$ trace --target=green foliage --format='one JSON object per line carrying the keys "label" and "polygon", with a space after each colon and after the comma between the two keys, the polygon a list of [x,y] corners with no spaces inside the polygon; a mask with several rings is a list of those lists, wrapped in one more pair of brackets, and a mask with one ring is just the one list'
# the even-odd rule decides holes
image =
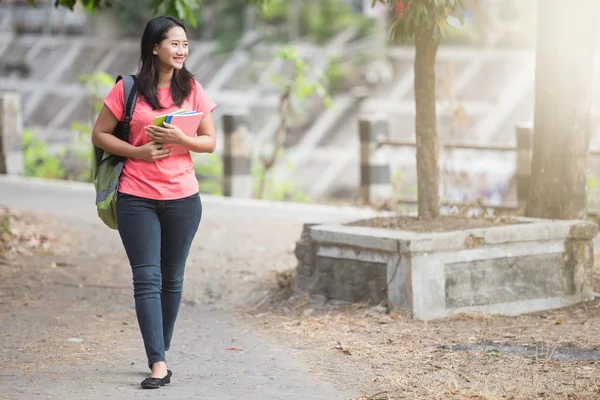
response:
{"label": "green foliage", "polygon": [[[297,18],[299,34],[308,37],[321,45],[346,28],[358,28],[358,36],[365,36],[371,26],[371,21],[353,10],[351,5],[345,0],[271,0],[263,3],[260,14],[261,20],[269,24],[291,23],[289,18]],[[275,40],[288,41],[287,31],[277,32]],[[290,9],[292,1],[299,1],[298,13],[294,16]]]}
{"label": "green foliage", "polygon": [[65,175],[65,171],[61,164],[59,158],[55,157],[48,152],[45,142],[37,139],[31,131],[28,130],[23,132],[22,140],[24,156],[25,176],[50,179],[64,179]]}
{"label": "green foliage", "polygon": [[183,20],[189,21],[189,22],[193,27],[197,27],[196,11],[200,8],[201,0],[153,0],[152,5],[153,11],[155,15],[171,15]]}
{"label": "green foliage", "polygon": [[218,23],[214,27],[214,35],[218,43],[217,53],[228,53],[235,49],[244,32],[245,24],[245,11],[248,1],[246,0],[219,0],[218,15],[217,13]]}
{"label": "green foliage", "polygon": [[360,34],[364,35],[371,23],[366,17],[352,10],[352,6],[346,0],[322,0],[318,1],[311,1],[303,3],[303,7],[301,13],[301,24],[304,34],[313,39],[318,43],[323,44],[329,39],[346,28],[357,28]]}
{"label": "green foliage", "polygon": [[[290,73],[285,75],[271,75],[273,82],[281,90],[279,108],[280,122],[272,144],[266,147],[271,148],[269,155],[263,153],[260,157],[261,165],[256,174],[257,189],[256,193],[259,198],[264,197],[269,183],[273,184],[268,177],[269,171],[275,166],[277,161],[284,153],[284,146],[288,130],[301,111],[300,105],[310,97],[316,95],[323,99],[327,107],[332,107],[332,101],[325,87],[326,83],[323,76],[310,68],[300,56],[296,48],[292,46],[285,46],[274,56],[286,62],[290,69]],[[291,189],[287,186],[283,192],[287,194]]]}
{"label": "green foliage", "polygon": [[[332,100],[326,89],[327,83],[327,77],[315,71],[309,66],[306,63],[299,54],[296,48],[292,46],[285,46],[275,54],[275,58],[288,62],[292,70],[291,76],[278,75],[274,74],[271,75],[272,82],[282,91],[289,91],[292,97],[296,98],[298,105],[312,95],[317,95],[321,97],[325,103],[327,107],[332,107]],[[290,111],[294,114],[298,114],[298,110],[292,103]]]}
{"label": "green foliage", "polygon": [[199,189],[201,193],[207,193],[213,195],[222,195],[223,183],[222,185],[223,173],[223,163],[221,157],[217,154],[212,153],[210,154],[204,154],[196,158],[194,167],[197,178],[199,182]]}
{"label": "green foliage", "polygon": [[336,17],[341,10],[336,9],[335,4],[338,1],[326,0],[322,0],[317,3],[313,2],[308,2],[302,10],[303,22],[305,25],[306,33],[314,38],[319,43],[323,44],[329,38],[335,35],[336,31]]}
{"label": "green foliage", "polygon": [[114,79],[108,74],[99,72],[91,74],[84,74],[80,76],[80,81],[91,93],[89,100],[90,109],[89,116],[89,123],[82,123],[75,121],[71,124],[73,130],[78,133],[81,146],[72,146],[66,151],[62,151],[55,155],[49,154],[45,142],[35,139],[34,135],[29,131],[24,132],[23,141],[25,164],[25,175],[53,179],[64,179],[82,181],[91,181],[92,148],[91,143],[92,125],[102,105],[103,90],[110,87],[114,84]]}
{"label": "green foliage", "polygon": [[102,100],[105,91],[114,85],[114,78],[109,74],[102,72],[98,72],[90,74],[82,74],[79,81],[87,88],[91,95],[88,100],[90,108],[90,118],[88,123],[81,123],[74,120],[71,124],[72,129],[78,133],[79,140],[83,147],[71,148],[71,153],[86,167],[86,171],[74,171],[72,179],[86,181],[91,181],[91,165],[93,158],[93,148],[91,144],[91,138],[93,126],[97,113],[99,113],[103,104]]}
{"label": "green foliage", "polygon": [[[260,186],[262,181],[264,184],[264,192],[262,198],[275,201],[291,201],[308,203],[313,201],[310,197],[296,189],[296,188],[292,180],[279,181],[268,175],[268,171],[266,170],[264,165],[258,165],[253,167],[251,172],[255,186],[254,190],[257,194],[261,190]],[[294,171],[295,167],[289,160],[285,165],[290,173]]]}
{"label": "green foliage", "polygon": [[267,22],[272,22],[287,19],[288,15],[289,0],[270,0],[272,1],[265,2],[261,8],[260,15],[263,20]]}
{"label": "green foliage", "polygon": [[588,176],[588,186],[589,190],[596,190],[598,187],[598,180],[596,177],[593,173],[589,173]]}
{"label": "green foliage", "polygon": [[24,156],[25,176],[49,179],[54,179],[84,181],[88,182],[91,181],[91,172],[89,166],[89,162],[86,162],[89,146],[83,149],[73,148],[62,150],[54,154],[49,151],[45,142],[36,138],[32,132],[28,131],[24,131],[22,140]]}
{"label": "green foliage", "polygon": [[[153,0],[151,4],[152,11],[156,15],[172,15],[183,20],[189,21],[192,26],[196,27],[197,23],[195,13],[201,4],[201,0]],[[100,9],[111,7],[113,2],[108,0],[55,0],[55,7],[63,6],[73,10],[77,2],[87,11],[93,13]],[[38,2],[35,0],[28,0],[29,5],[36,7]],[[117,1],[117,5],[124,3],[128,0],[122,0],[121,2]]]}
{"label": "green foliage", "polygon": [[458,19],[462,25],[464,21],[463,9],[464,11],[464,0],[373,0],[373,6],[378,3],[390,6],[392,10],[397,3],[401,3],[405,5],[405,10],[401,15],[397,15],[392,27],[393,35],[399,40],[403,42],[413,38],[417,29],[424,28],[431,32],[436,41],[442,40],[448,27],[448,17],[452,16]]}
{"label": "green foliage", "polygon": [[[196,13],[202,4],[202,0],[152,0],[151,7],[154,15],[171,15],[183,20],[189,21],[193,27],[197,27],[197,22]],[[55,7],[63,6],[73,10],[78,2],[83,8],[89,12],[94,12],[98,10],[112,6],[115,1],[105,0],[55,0]],[[264,5],[269,0],[246,0],[247,3]],[[37,0],[28,0],[29,5],[37,7]],[[122,0],[115,3],[125,4],[128,0]]]}
{"label": "green foliage", "polygon": [[[79,2],[83,8],[89,11],[93,12],[100,8],[104,7],[108,5],[108,1],[104,0],[79,0]],[[78,2],[78,0],[55,0],[55,7],[63,6],[68,8],[72,10]],[[29,4],[37,8],[36,0],[28,0]]]}
{"label": "green foliage", "polygon": [[341,87],[344,76],[344,71],[340,64],[340,60],[335,57],[331,57],[328,61],[324,73],[326,78],[325,78],[328,83],[328,88],[330,93],[335,93],[339,91]]}
{"label": "green foliage", "polygon": [[351,9],[350,5],[346,3],[342,3],[341,8],[342,9],[338,9],[338,13],[333,21],[334,24],[338,26],[340,30],[348,28],[356,28],[358,31],[358,37],[366,37],[371,31],[373,27],[373,21],[368,18],[366,18],[363,14],[355,12]]}
{"label": "green foliage", "polygon": [[118,30],[121,35],[132,37],[139,37],[149,19],[150,19],[155,15],[148,0],[122,0],[113,3],[111,7],[106,9]]}
{"label": "green foliage", "polygon": [[92,176],[93,148],[91,144],[92,127],[88,124],[84,124],[74,121],[72,124],[72,129],[78,133],[78,138],[81,146],[70,147],[68,151],[69,155],[74,156],[75,163],[79,165],[69,169],[67,174],[70,180],[75,180],[79,181],[92,182]]}
{"label": "green foliage", "polygon": [[[126,36],[138,33],[148,19],[156,15],[172,15],[190,23],[192,36],[199,34],[198,28],[202,23],[204,16],[201,7],[203,3],[218,4],[219,11],[216,37],[219,41],[221,51],[231,51],[242,34],[244,23],[244,10],[247,5],[255,5],[259,7],[261,19],[267,23],[282,22],[289,18],[289,0],[126,0],[55,0],[55,6],[63,6],[73,10],[78,3],[88,12],[93,13],[99,10],[110,9],[121,30]],[[329,0],[309,1],[301,0],[300,12],[298,16],[302,33],[320,43],[324,42],[343,29],[349,27],[357,27],[362,37],[370,27],[370,21],[360,14],[353,12],[351,5],[344,0]],[[31,6],[37,6],[37,0],[27,0]]]}
{"label": "green foliage", "polygon": [[600,208],[600,191],[599,180],[597,176],[593,172],[589,172],[587,177],[588,195],[588,208],[597,212]]}
{"label": "green foliage", "polygon": [[89,100],[93,110],[97,113],[102,109],[102,100],[106,89],[109,89],[113,87],[115,79],[112,75],[104,72],[96,72],[89,74],[82,74],[80,77],[80,82],[91,92],[91,97]]}

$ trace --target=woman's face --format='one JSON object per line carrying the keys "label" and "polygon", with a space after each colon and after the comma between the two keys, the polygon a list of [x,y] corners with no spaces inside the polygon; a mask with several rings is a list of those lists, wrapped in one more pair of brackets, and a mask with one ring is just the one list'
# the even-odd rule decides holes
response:
{"label": "woman's face", "polygon": [[183,68],[184,62],[188,54],[188,41],[184,29],[178,26],[175,26],[168,31],[165,39],[160,43],[155,45],[154,48],[153,54],[158,57],[160,65],[167,68],[173,68],[178,70]]}

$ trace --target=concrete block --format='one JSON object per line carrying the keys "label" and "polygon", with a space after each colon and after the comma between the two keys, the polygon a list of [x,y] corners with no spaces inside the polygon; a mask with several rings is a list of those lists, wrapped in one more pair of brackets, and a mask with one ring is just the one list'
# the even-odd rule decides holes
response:
{"label": "concrete block", "polygon": [[411,265],[412,306],[412,311],[413,317],[417,319],[428,320],[445,317],[445,295],[444,262],[441,258],[431,255],[423,255],[421,256],[412,258]]}
{"label": "concrete block", "polygon": [[390,308],[407,310],[411,312],[413,307],[412,302],[413,295],[412,292],[410,257],[405,257],[400,255],[396,255],[389,258],[387,266],[388,302]]}
{"label": "concrete block", "polygon": [[327,299],[332,299],[351,302],[368,303],[376,305],[387,300],[386,274],[387,270],[387,264],[369,262],[354,260],[348,260],[322,257],[318,257],[316,263],[316,270],[315,274],[318,279],[318,283],[313,285],[311,293],[324,295]]}
{"label": "concrete block", "polygon": [[572,277],[565,277],[562,265],[562,254],[549,254],[499,258],[466,262],[448,263],[444,264],[445,296],[445,306],[451,308],[485,305],[492,303],[501,303],[538,298],[557,297],[566,294],[572,294]]}
{"label": "concrete block", "polygon": [[317,257],[322,257],[339,259],[363,261],[370,263],[388,263],[389,255],[385,253],[380,253],[367,249],[355,247],[341,247],[322,245],[317,252]]}
{"label": "concrete block", "polygon": [[570,227],[568,238],[578,240],[591,240],[597,236],[599,229],[598,225],[594,223],[585,221],[585,222],[574,223]]}
{"label": "concrete block", "polygon": [[[309,241],[304,231],[303,239],[308,243],[312,259],[296,254],[304,264],[309,259],[311,269],[299,263],[298,272],[302,276],[304,289],[336,300],[377,303],[387,301],[389,308],[406,309],[414,318],[426,320],[441,318],[457,313],[486,311],[490,313],[516,314],[560,307],[593,298],[592,278],[593,258],[593,241],[598,233],[598,225],[583,221],[557,221],[522,218],[522,224],[448,232],[420,233],[333,224],[311,226]],[[311,270],[311,280],[305,278]]]}
{"label": "concrete block", "polygon": [[311,228],[311,239],[316,242],[324,243],[368,249],[377,250],[396,254],[400,245],[396,234],[390,234],[390,230],[338,225],[324,225]]}

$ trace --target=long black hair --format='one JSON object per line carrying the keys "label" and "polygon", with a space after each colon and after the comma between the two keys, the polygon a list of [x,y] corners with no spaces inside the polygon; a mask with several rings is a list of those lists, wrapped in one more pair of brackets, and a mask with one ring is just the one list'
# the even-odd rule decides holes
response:
{"label": "long black hair", "polygon": [[[159,78],[158,57],[153,54],[154,46],[165,40],[169,30],[176,26],[183,28],[186,32],[185,25],[175,17],[169,16],[160,16],[154,18],[147,23],[141,41],[141,51],[140,64],[137,76],[137,85],[139,93],[154,110],[166,108],[161,105],[158,96],[158,80]],[[174,69],[171,84],[171,95],[175,105],[180,106],[183,102],[190,94],[193,88],[193,75],[186,69],[185,64],[181,70]]]}

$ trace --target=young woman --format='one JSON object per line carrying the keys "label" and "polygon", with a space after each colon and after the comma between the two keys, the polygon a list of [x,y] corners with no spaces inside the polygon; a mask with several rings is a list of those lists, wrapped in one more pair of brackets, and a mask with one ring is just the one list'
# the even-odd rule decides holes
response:
{"label": "young woman", "polygon": [[[117,123],[124,118],[123,80],[119,81],[106,97],[93,131],[92,140],[95,145],[113,154],[127,157],[119,185],[117,221],[119,233],[132,268],[136,314],[143,339],[151,375],[141,383],[143,388],[158,388],[170,382],[172,374],[166,364],[165,352],[169,349],[182,294],[185,265],[191,243],[199,226],[202,210],[192,159],[189,152],[173,154],[171,149],[163,149],[161,144],[181,144],[193,152],[210,153],[216,149],[215,130],[211,112],[217,107],[185,67],[184,62],[188,54],[188,44],[185,27],[177,18],[160,16],[149,21],[142,36],[140,66],[137,76],[138,98],[130,125],[129,142],[125,142],[111,135]],[[163,127],[154,126],[154,117],[181,110],[204,112],[196,137],[187,136],[176,126],[165,123]]]}

